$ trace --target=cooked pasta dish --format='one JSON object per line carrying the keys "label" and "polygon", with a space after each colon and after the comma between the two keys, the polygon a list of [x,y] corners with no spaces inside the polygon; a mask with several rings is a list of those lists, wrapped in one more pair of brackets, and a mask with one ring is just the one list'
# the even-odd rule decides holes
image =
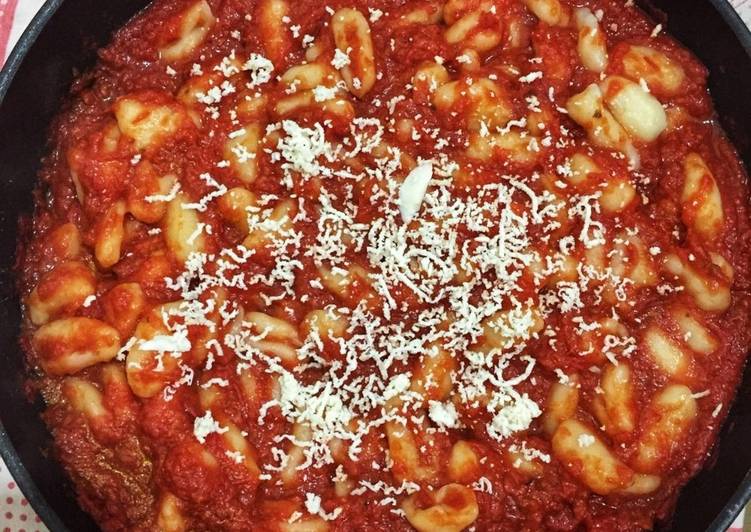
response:
{"label": "cooked pasta dish", "polygon": [[95,68],[79,78],[54,125],[36,196],[36,210],[18,258],[31,386],[42,395],[57,456],[74,482],[80,503],[105,531],[335,531],[646,530],[668,519],[681,487],[703,467],[734,396],[750,341],[748,192],[745,171],[716,121],[703,65],[628,0],[157,0],[114,35]]}

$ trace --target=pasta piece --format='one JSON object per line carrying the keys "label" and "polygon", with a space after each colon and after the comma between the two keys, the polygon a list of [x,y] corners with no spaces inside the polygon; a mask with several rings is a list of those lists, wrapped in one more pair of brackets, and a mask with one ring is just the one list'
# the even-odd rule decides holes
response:
{"label": "pasta piece", "polygon": [[146,307],[146,299],[141,286],[137,283],[122,283],[114,287],[102,297],[102,306],[106,321],[116,328],[122,338],[126,338],[132,334],[138,321],[144,312]]}
{"label": "pasta piece", "polygon": [[667,95],[672,95],[678,93],[686,78],[685,70],[677,63],[661,52],[651,47],[639,45],[629,45],[628,50],[624,55],[622,60],[624,74],[635,82],[643,80],[651,90]]}
{"label": "pasta piece", "polygon": [[620,322],[611,318],[602,318],[592,322],[590,327],[582,331],[577,331],[578,342],[573,345],[578,345],[579,356],[588,363],[599,367],[608,361],[612,363],[623,354],[623,350],[628,346],[629,330]]}
{"label": "pasta piece", "polygon": [[569,99],[565,106],[571,118],[588,131],[590,141],[596,145],[604,148],[617,149],[623,152],[628,151],[630,143],[627,133],[621,125],[604,105],[603,100],[603,92],[597,84],[591,84],[585,90]]}
{"label": "pasta piece", "polygon": [[300,112],[307,108],[313,108],[317,107],[323,110],[326,115],[339,118],[344,123],[349,124],[355,117],[355,111],[353,105],[346,99],[335,97],[318,102],[316,92],[311,90],[297,93],[278,100],[274,108],[274,113],[280,118]]}
{"label": "pasta piece", "polygon": [[132,418],[135,407],[121,368],[118,364],[112,363],[101,366],[101,385],[86,379],[77,377],[67,377],[63,380],[61,389],[64,400],[73,410],[82,414],[95,440],[99,443],[108,446],[127,439],[128,435],[122,432],[122,428],[131,426]]}
{"label": "pasta piece", "polygon": [[324,340],[332,340],[346,336],[345,335],[349,324],[346,316],[334,308],[327,308],[319,310],[313,310],[306,315],[301,326],[301,330],[305,336],[314,335]]}
{"label": "pasta piece", "polygon": [[281,532],[328,532],[330,528],[327,522],[322,517],[312,516],[307,515],[300,518],[292,523],[290,523],[288,518],[279,523],[279,528]]}
{"label": "pasta piece", "polygon": [[419,394],[426,400],[443,401],[448,397],[452,389],[452,373],[456,368],[456,361],[447,350],[439,346],[433,346],[426,354],[422,355],[413,371],[410,389]]}
{"label": "pasta piece", "polygon": [[319,267],[318,270],[321,281],[325,288],[344,302],[348,304],[356,304],[363,300],[367,302],[370,307],[376,308],[380,300],[371,287],[371,283],[368,271],[355,263],[346,270],[339,269],[334,271],[324,267]]}
{"label": "pasta piece", "polygon": [[478,456],[473,447],[468,441],[460,440],[455,443],[452,447],[448,467],[448,474],[452,481],[464,484],[468,484],[474,482],[479,477],[481,467]]}
{"label": "pasta piece", "polygon": [[387,438],[389,451],[393,464],[391,471],[397,482],[420,482],[427,481],[435,476],[434,468],[422,462],[416,436],[404,423],[397,421],[390,421],[385,424],[385,431]]}
{"label": "pasta piece", "polygon": [[117,330],[101,321],[89,318],[79,317],[73,317],[56,320],[42,326],[33,334],[32,341],[33,348],[39,358],[42,368],[51,375],[60,375],[73,374],[95,364],[112,360],[117,354],[120,347],[120,338]]}
{"label": "pasta piece", "polygon": [[567,181],[578,187],[584,186],[590,181],[592,176],[601,172],[601,168],[592,158],[585,154],[580,152],[575,152],[568,161],[568,168],[571,170],[564,176]]}
{"label": "pasta piece", "polygon": [[466,155],[471,158],[483,161],[489,161],[496,157],[502,160],[507,160],[520,165],[529,165],[535,163],[539,153],[532,148],[535,140],[526,133],[520,133],[516,131],[511,131],[507,133],[493,133],[486,136],[475,133],[470,135],[469,146],[466,151]]}
{"label": "pasta piece", "polygon": [[608,254],[612,271],[616,276],[630,280],[636,288],[657,285],[658,277],[651,256],[643,242],[639,236],[626,233],[619,233],[614,240],[613,250]]}
{"label": "pasta piece", "polygon": [[247,312],[244,317],[244,324],[251,327],[255,333],[261,337],[259,340],[254,340],[250,342],[253,347],[270,356],[279,358],[283,364],[290,369],[299,363],[297,349],[301,344],[297,328],[288,322],[260,312]]}
{"label": "pasta piece", "polygon": [[233,423],[228,422],[222,425],[228,429],[222,436],[223,441],[227,447],[227,451],[234,455],[233,459],[237,464],[238,458],[253,479],[257,480],[261,472],[258,466],[256,456],[256,452],[244,436],[241,430]]}
{"label": "pasta piece", "polygon": [[248,235],[243,242],[243,246],[249,249],[261,250],[271,243],[275,239],[289,233],[292,227],[292,222],[297,210],[296,203],[289,199],[279,203],[271,212],[269,216],[257,227],[253,227]]}
{"label": "pasta piece", "polygon": [[330,529],[328,523],[322,518],[316,515],[310,515],[298,496],[293,498],[275,499],[262,498],[258,504],[261,515],[269,516],[257,525],[260,530],[270,530],[282,532],[326,532]]}
{"label": "pasta piece", "polygon": [[683,307],[677,307],[672,310],[671,315],[677,324],[683,340],[690,349],[699,354],[704,355],[708,355],[715,351],[719,348],[720,344],[718,340],[698,318],[691,310]]}
{"label": "pasta piece", "polygon": [[225,194],[217,200],[218,207],[223,217],[240,231],[246,237],[250,230],[248,220],[249,211],[256,205],[257,201],[255,194],[244,188],[240,187],[236,187],[231,189]]}
{"label": "pasta piece", "polygon": [[292,434],[294,438],[293,442],[298,442],[301,444],[292,443],[287,452],[287,458],[280,472],[280,478],[286,487],[293,487],[299,485],[302,479],[302,472],[298,469],[305,461],[304,451],[302,446],[312,438],[312,432],[308,424],[295,423],[292,430]]}
{"label": "pasta piece", "polygon": [[478,72],[482,66],[482,59],[479,53],[475,50],[471,48],[468,48],[461,51],[461,54],[456,59],[460,64],[460,69],[464,72]]}
{"label": "pasta piece", "polygon": [[637,474],[634,474],[632,483],[627,487],[621,490],[621,493],[628,495],[633,495],[637,496],[650,494],[659,488],[662,483],[661,477],[655,475],[635,473]]}
{"label": "pasta piece", "polygon": [[199,399],[201,408],[212,413],[212,418],[220,424],[222,431],[219,435],[225,449],[223,456],[231,459],[234,463],[243,465],[253,480],[259,480],[260,470],[257,464],[256,451],[247,440],[238,426],[226,415],[222,411],[222,402],[232,400],[224,396],[223,389],[215,385],[204,387],[199,391]]}
{"label": "pasta piece", "polygon": [[640,471],[647,473],[657,473],[668,468],[670,458],[675,450],[685,441],[694,424],[697,414],[697,403],[690,389],[684,385],[670,384],[657,393],[653,398],[644,414],[645,421],[639,441],[637,453],[634,459],[634,466]]}
{"label": "pasta piece", "polygon": [[260,123],[265,121],[268,112],[269,104],[269,99],[268,95],[259,92],[255,89],[250,89],[241,93],[240,100],[237,104],[236,108],[238,119],[245,123]]}
{"label": "pasta piece", "polygon": [[283,21],[289,19],[290,11],[289,3],[285,0],[261,0],[258,4],[255,24],[259,33],[267,56],[276,67],[283,67],[287,62],[287,58],[293,47],[292,37],[288,27]]}
{"label": "pasta piece", "polygon": [[126,211],[139,221],[150,224],[158,223],[165,215],[168,205],[163,201],[153,201],[154,197],[167,197],[177,182],[176,176],[172,174],[158,175],[152,164],[147,161],[141,161],[136,167],[134,178],[128,189],[126,203]]}
{"label": "pasta piece", "polygon": [[470,0],[447,0],[443,2],[442,11],[442,17],[446,24],[451,25],[463,16],[476,7],[477,2]]}
{"label": "pasta piece", "polygon": [[143,288],[146,294],[154,288],[160,288],[163,286],[165,277],[177,275],[174,262],[168,255],[166,250],[160,249],[145,256],[141,262],[138,270],[133,277],[133,281],[138,282]]}
{"label": "pasta piece", "polygon": [[602,84],[603,99],[608,108],[623,128],[632,136],[642,141],[653,142],[667,128],[667,118],[661,103],[653,96],[647,92],[638,84],[620,76],[609,76]]}
{"label": "pasta piece", "polygon": [[35,325],[41,325],[64,314],[70,314],[83,305],[87,298],[95,293],[96,283],[94,275],[89,268],[79,261],[69,261],[61,264],[45,275],[29,296],[27,303],[27,308],[31,322]]}
{"label": "pasta piece", "polygon": [[480,4],[477,8],[467,13],[460,18],[456,20],[445,30],[444,35],[445,40],[450,44],[457,44],[461,43],[463,47],[470,48],[482,53],[486,52],[499,45],[502,41],[503,34],[499,22],[490,27],[484,27],[483,20],[484,17],[493,17],[491,9],[492,5],[489,1]]}
{"label": "pasta piece", "polygon": [[184,60],[190,57],[197,48],[202,44],[209,34],[216,20],[211,10],[210,6],[206,0],[200,0],[194,4],[181,15],[181,19],[178,30],[178,35],[176,40],[164,47],[160,48],[159,52],[162,59],[170,62]]}
{"label": "pasta piece", "polygon": [[709,251],[709,256],[712,263],[720,272],[726,281],[732,283],[734,279],[735,275],[734,269],[732,265],[723,256],[718,253]]}
{"label": "pasta piece", "polygon": [[[113,420],[118,426],[130,426],[132,421],[134,411],[137,407],[136,399],[132,393],[128,384],[125,369],[122,363],[113,361],[100,366],[100,380],[105,404],[112,414]],[[114,434],[116,440],[127,439],[128,434]]]}
{"label": "pasta piece", "polygon": [[578,41],[578,50],[579,56],[584,66],[590,70],[599,73],[604,72],[608,63],[608,54],[606,45],[605,36],[600,27],[598,20],[592,12],[587,8],[577,8],[574,12],[574,19],[579,32]]}
{"label": "pasta piece", "polygon": [[[177,101],[184,105],[186,108],[201,110],[201,106],[204,105],[203,101],[212,101],[213,98],[206,99],[211,93],[212,89],[215,91],[219,89],[224,79],[222,72],[213,71],[198,75],[191,76],[178,90],[175,97]],[[236,57],[234,60],[230,60],[230,69],[235,69],[239,72],[242,64]]]}
{"label": "pasta piece", "polygon": [[603,441],[592,430],[582,423],[573,419],[568,419],[561,423],[552,437],[552,446],[554,454],[568,469],[570,473],[578,478],[594,492],[601,495],[606,495],[628,488],[633,482],[634,472],[616,457]]}
{"label": "pasta piece", "polygon": [[667,376],[674,380],[683,381],[690,380],[690,373],[693,362],[693,357],[673,341],[669,337],[663,330],[655,326],[650,326],[645,333],[643,339],[645,349],[650,358],[659,369]]}
{"label": "pasta piece", "polygon": [[170,493],[166,492],[159,498],[158,504],[159,508],[158,511],[157,522],[158,532],[185,532],[188,526],[186,522],[185,518],[181,509],[181,500]]}
{"label": "pasta piece", "polygon": [[599,202],[604,212],[611,214],[615,214],[623,212],[627,207],[633,203],[637,196],[637,192],[634,186],[627,178],[617,177],[608,181],[603,189]]}
{"label": "pasta piece", "polygon": [[152,151],[157,149],[169,138],[176,134],[180,129],[194,127],[192,120],[184,108],[165,94],[151,91],[144,91],[125,96],[117,100],[114,105],[114,111],[120,131],[127,137],[133,140],[135,149],[139,151]]}
{"label": "pasta piece", "polygon": [[128,175],[130,164],[127,158],[132,157],[133,148],[131,139],[123,135],[118,126],[117,121],[109,121],[100,129],[96,130],[73,145],[67,152],[67,161],[71,179],[73,183],[78,201],[82,206],[86,205],[87,198],[92,194],[96,194],[119,188]]}
{"label": "pasta piece", "polygon": [[244,402],[247,406],[250,417],[257,417],[260,413],[263,404],[272,399],[279,399],[280,395],[280,390],[278,378],[270,376],[264,373],[260,373],[249,368],[242,368],[239,373],[239,378],[240,386]]}
{"label": "pasta piece", "polygon": [[539,456],[532,456],[520,450],[518,445],[510,445],[505,452],[505,457],[510,466],[516,471],[520,473],[529,479],[539,478],[543,476],[544,472],[544,466]]}
{"label": "pasta piece", "polygon": [[680,279],[689,295],[693,298],[698,307],[704,310],[712,312],[723,312],[730,306],[731,300],[730,288],[726,279],[712,276],[706,272],[701,272],[691,263],[675,254],[670,254],[665,259],[663,265],[666,271]]}
{"label": "pasta piece", "polygon": [[574,416],[577,409],[579,398],[579,391],[578,376],[574,375],[569,377],[566,383],[556,382],[552,385],[548,396],[548,400],[542,419],[544,430],[550,435],[554,434],[561,422]]}
{"label": "pasta piece", "polygon": [[462,112],[466,118],[467,128],[471,131],[479,131],[484,128],[494,129],[505,125],[512,118],[512,109],[505,90],[498,84],[486,77],[473,81],[471,85],[458,81],[454,81],[443,84],[436,90],[433,96],[433,103],[437,110],[448,117],[454,116],[457,111]]}
{"label": "pasta piece", "polygon": [[537,307],[520,308],[509,311],[501,311],[483,321],[482,325],[483,331],[484,345],[491,348],[509,349],[516,343],[528,340],[544,329],[544,321],[542,315]]}
{"label": "pasta piece", "polygon": [[142,398],[152,397],[159,393],[169,384],[176,381],[180,375],[180,370],[178,366],[178,359],[169,353],[183,354],[191,348],[190,342],[181,341],[172,334],[165,322],[165,316],[168,316],[170,311],[179,307],[179,302],[174,302],[156,307],[146,314],[137,325],[133,334],[134,343],[128,352],[125,365],[128,384],[135,395]]}
{"label": "pasta piece", "polygon": [[66,223],[57,227],[48,234],[45,238],[45,245],[51,250],[53,257],[60,261],[75,259],[79,257],[81,253],[81,234],[75,224],[71,223]]}
{"label": "pasta piece", "polygon": [[619,362],[618,365],[608,365],[601,377],[600,385],[603,391],[603,398],[605,417],[604,424],[607,432],[616,437],[630,434],[634,431],[636,420],[636,409],[634,399],[634,381],[631,368],[627,363]]}
{"label": "pasta piece", "polygon": [[[401,24],[422,24],[420,25],[436,24],[440,22],[443,16],[444,4],[443,0],[429,0],[405,13],[400,15],[398,21]],[[412,8],[409,4],[405,6]]]}
{"label": "pasta piece", "polygon": [[120,259],[124,236],[124,220],[126,209],[125,202],[121,200],[112,204],[99,221],[96,227],[95,256],[99,265],[103,268],[109,268],[115,265]]}
{"label": "pasta piece", "polygon": [[[506,36],[505,41],[502,45],[504,49],[528,49],[531,45],[531,35],[532,31],[525,13],[517,12],[506,17],[504,21]],[[479,61],[481,59],[478,54],[478,69],[481,64]],[[473,57],[472,65],[474,66],[475,62]]]}
{"label": "pasta piece", "polygon": [[192,253],[205,251],[207,246],[206,237],[201,224],[198,212],[192,208],[186,208],[191,203],[185,193],[179,193],[169,202],[164,220],[164,235],[167,246],[177,260],[184,263]]}
{"label": "pasta piece", "polygon": [[448,72],[445,67],[434,62],[427,62],[419,67],[412,78],[413,95],[414,99],[420,103],[425,103],[432,100],[433,96],[439,88],[450,81],[450,77]]}
{"label": "pasta piece", "polygon": [[240,134],[234,135],[225,142],[224,149],[224,157],[229,162],[231,167],[235,174],[243,183],[248,184],[254,182],[258,174],[257,152],[258,152],[262,137],[262,128],[260,124],[255,123],[245,125],[237,130]]}
{"label": "pasta piece", "polygon": [[103,397],[98,388],[86,380],[75,377],[68,377],[63,382],[62,391],[65,398],[74,410],[84,414],[89,424],[95,426],[98,424],[105,423],[109,420],[110,414],[104,404]]}
{"label": "pasta piece", "polygon": [[711,241],[719,237],[723,230],[724,220],[723,204],[721,195],[713,174],[700,155],[691,152],[684,161],[684,172],[685,178],[681,196],[682,208],[682,221],[704,239]]}
{"label": "pasta piece", "polygon": [[294,66],[288,69],[281,77],[281,82],[298,90],[305,91],[314,89],[317,87],[334,87],[341,78],[336,71],[330,65],[321,63],[309,63]]}
{"label": "pasta piece", "polygon": [[566,7],[558,0],[524,0],[525,4],[532,13],[540,20],[551,26],[564,26],[568,25],[570,17]]}
{"label": "pasta piece", "polygon": [[350,62],[339,69],[351,93],[360,98],[366,95],[372,88],[376,80],[376,73],[375,55],[369,25],[367,20],[360,11],[350,8],[345,8],[337,11],[332,17],[331,26],[336,46],[339,52],[348,56]]}
{"label": "pasta piece", "polygon": [[401,504],[409,523],[419,532],[459,532],[472,524],[477,518],[479,514],[479,507],[474,492],[470,489],[460,484],[447,484],[435,492],[430,494],[432,505],[427,507],[418,506],[418,499],[416,495],[410,496]]}

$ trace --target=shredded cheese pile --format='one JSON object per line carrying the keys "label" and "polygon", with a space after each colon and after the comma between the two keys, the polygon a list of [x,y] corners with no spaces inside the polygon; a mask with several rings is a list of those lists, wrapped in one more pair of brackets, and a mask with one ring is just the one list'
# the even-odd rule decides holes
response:
{"label": "shredded cheese pile", "polygon": [[[432,140],[434,156],[413,158],[393,142],[395,117],[405,97],[394,98],[385,105],[391,118],[356,117],[346,133],[336,132],[330,122],[283,120],[267,125],[265,134],[276,140],[254,154],[236,146],[233,151],[241,163],[265,156],[279,171],[296,209],[280,220],[271,217],[282,197],[264,195],[246,212],[250,232],[267,235],[264,246],[272,265],[261,273],[248,267],[262,252],[239,244],[212,253],[192,252],[178,277],[165,279],[166,287],[178,293],[180,301],[163,314],[166,333],[147,340],[130,339],[122,354],[134,346],[178,359],[181,376],[163,391],[169,401],[180,386],[193,384],[197,370],[210,371],[218,359],[233,358],[238,374],[249,369],[272,375],[278,390],[261,408],[258,425],[273,411],[310,432],[304,441],[291,433],[276,436],[275,462],[260,464],[264,475],[283,469],[289,460],[288,441],[302,449],[305,459],[298,469],[334,464],[331,441],[345,442],[349,459],[359,461],[364,437],[390,423],[427,427],[429,431],[448,431],[468,426],[467,419],[483,419],[486,437],[501,442],[525,430],[542,414],[540,406],[519,388],[539,370],[532,343],[546,342],[555,351],[562,322],[569,319],[583,333],[599,330],[600,322],[588,323],[582,315],[586,296],[600,302],[609,288],[624,302],[629,282],[611,271],[579,265],[573,275],[563,275],[567,259],[615,238],[600,221],[599,194],[559,196],[551,192],[537,172],[524,175],[453,159],[447,131],[423,128],[417,135]],[[323,309],[328,318],[345,324],[342,335],[312,325],[309,334],[292,347],[295,362],[280,357],[274,330],[258,328],[238,299],[216,302],[217,291],[257,293],[268,308],[296,295],[296,280],[310,266],[318,270],[313,288],[338,287],[343,293],[364,287],[360,298]],[[191,368],[180,359],[193,348],[188,331],[193,325],[224,333],[200,346],[210,352],[204,368]],[[273,85],[271,61],[255,54],[240,69],[249,73],[248,87],[261,91]],[[199,176],[210,192],[183,207],[205,213],[229,190],[209,173]],[[227,80],[198,98],[210,120],[216,119],[220,102],[237,89]],[[608,333],[599,348],[613,361],[634,351],[635,339]],[[568,145],[568,132],[562,127],[543,131],[541,141],[526,136],[529,152]],[[209,410],[195,420],[194,437],[202,444],[210,434],[227,432]],[[416,484],[374,485],[364,482],[353,492],[378,491],[388,498],[420,489]],[[319,495],[309,492],[304,505],[309,513],[333,520],[341,511],[323,512]],[[523,116],[491,131],[483,121],[480,135],[505,134],[527,125]],[[435,361],[441,366],[448,384],[416,374]],[[550,457],[523,443],[512,447],[521,455],[549,461]],[[228,79],[236,73],[234,52],[216,68]],[[337,88],[316,87],[315,102],[333,99]],[[564,190],[570,169],[563,163],[554,177],[557,187]],[[178,183],[168,194],[148,196],[148,202],[168,202],[181,190]],[[456,181],[458,175],[471,176],[493,172],[493,180]],[[339,69],[349,64],[349,57],[339,50],[331,63]],[[314,180],[318,185],[315,199],[299,193]],[[530,85],[543,75],[533,71],[518,80]],[[572,232],[560,231],[563,215],[574,221]],[[491,492],[492,484],[483,476],[474,489]],[[448,386],[444,399],[432,400],[431,391]],[[220,231],[205,220],[199,228],[208,235]],[[222,133],[218,127],[212,135],[241,136],[242,128]],[[207,385],[228,386],[225,379],[213,379]],[[362,167],[349,162],[360,156],[366,163]],[[367,196],[368,212],[363,213],[361,196]],[[536,96],[528,104],[535,110],[540,103]],[[549,315],[564,316],[548,323]]]}

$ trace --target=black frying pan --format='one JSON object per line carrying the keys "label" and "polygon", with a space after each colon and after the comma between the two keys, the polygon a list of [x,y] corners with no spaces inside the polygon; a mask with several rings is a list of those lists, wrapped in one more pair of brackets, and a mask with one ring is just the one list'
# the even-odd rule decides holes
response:
{"label": "black frying pan", "polygon": [[[31,504],[51,530],[84,532],[98,528],[76,503],[71,486],[50,453],[50,437],[38,415],[41,404],[29,402],[23,386],[23,356],[18,343],[20,316],[12,269],[18,235],[18,216],[30,213],[32,193],[40,160],[46,149],[47,129],[76,73],[93,65],[97,48],[107,42],[111,33],[147,4],[149,0],[48,0],[16,47],[0,76],[0,271],[0,389],[0,454]],[[723,126],[749,169],[751,166],[751,72],[751,34],[726,0],[653,0],[645,9],[679,40],[695,52],[711,71],[709,85]],[[680,497],[674,519],[663,527],[682,532],[706,530],[724,531],[751,496],[751,369],[747,369],[736,401],[723,428],[719,445],[713,452],[707,468],[688,484]]]}

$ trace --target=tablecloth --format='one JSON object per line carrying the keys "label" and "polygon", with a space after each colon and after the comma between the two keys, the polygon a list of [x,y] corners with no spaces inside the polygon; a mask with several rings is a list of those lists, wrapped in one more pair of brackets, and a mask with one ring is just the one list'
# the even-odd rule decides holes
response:
{"label": "tablecloth", "polygon": [[[0,460],[0,526],[3,532],[39,532],[47,530],[21,493],[1,459]],[[42,4],[45,0],[0,0],[0,64],[8,56],[13,46]],[[751,26],[751,0],[730,0],[734,5],[747,25]],[[743,530],[743,515],[742,513],[728,532],[739,532]]]}

